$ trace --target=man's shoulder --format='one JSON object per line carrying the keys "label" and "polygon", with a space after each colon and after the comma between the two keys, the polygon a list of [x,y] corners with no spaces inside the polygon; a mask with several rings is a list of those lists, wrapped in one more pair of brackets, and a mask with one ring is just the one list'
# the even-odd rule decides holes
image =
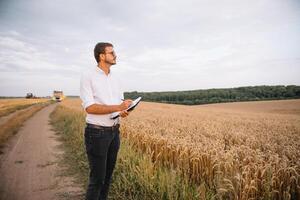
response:
{"label": "man's shoulder", "polygon": [[82,70],[81,73],[81,77],[83,78],[87,78],[92,77],[92,76],[95,72],[94,73],[94,69],[90,68],[88,69]]}

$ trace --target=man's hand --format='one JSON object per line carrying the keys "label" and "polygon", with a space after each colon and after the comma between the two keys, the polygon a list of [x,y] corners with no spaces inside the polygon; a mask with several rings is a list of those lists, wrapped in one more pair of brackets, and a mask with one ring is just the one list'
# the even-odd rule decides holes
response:
{"label": "man's hand", "polygon": [[120,111],[126,110],[130,105],[132,102],[132,100],[131,99],[127,99],[125,100],[119,105],[120,109]]}
{"label": "man's hand", "polygon": [[129,112],[125,110],[120,112],[120,116],[123,118],[128,116],[129,114]]}

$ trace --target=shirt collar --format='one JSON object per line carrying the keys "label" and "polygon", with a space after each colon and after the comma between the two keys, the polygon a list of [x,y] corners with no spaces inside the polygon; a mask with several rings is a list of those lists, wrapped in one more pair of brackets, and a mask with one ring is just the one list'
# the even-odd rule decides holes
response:
{"label": "shirt collar", "polygon": [[[107,75],[105,73],[100,67],[96,66],[96,71],[104,75]],[[108,74],[108,76],[112,74],[112,71],[111,68]]]}

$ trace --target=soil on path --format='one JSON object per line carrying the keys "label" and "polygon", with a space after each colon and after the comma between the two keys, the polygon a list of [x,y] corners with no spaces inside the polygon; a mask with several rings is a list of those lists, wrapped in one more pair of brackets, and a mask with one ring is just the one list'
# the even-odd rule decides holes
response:
{"label": "soil on path", "polygon": [[12,137],[6,144],[3,150],[4,153],[0,155],[0,200],[41,200],[64,199],[74,198],[79,200],[82,195],[81,188],[73,182],[72,177],[61,176],[62,169],[59,165],[59,159],[62,157],[63,149],[58,147],[62,144],[57,140],[58,136],[51,130],[51,126],[49,123],[49,115],[54,109],[56,105],[55,103],[44,108],[24,123],[24,125],[15,136]]}

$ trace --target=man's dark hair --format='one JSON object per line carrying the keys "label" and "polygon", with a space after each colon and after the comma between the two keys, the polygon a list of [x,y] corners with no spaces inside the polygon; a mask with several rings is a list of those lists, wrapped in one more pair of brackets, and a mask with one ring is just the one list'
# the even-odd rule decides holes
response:
{"label": "man's dark hair", "polygon": [[94,56],[98,64],[99,62],[99,56],[100,54],[104,54],[105,52],[105,48],[108,47],[112,47],[114,46],[110,43],[98,42],[100,43],[97,43],[94,49]]}

